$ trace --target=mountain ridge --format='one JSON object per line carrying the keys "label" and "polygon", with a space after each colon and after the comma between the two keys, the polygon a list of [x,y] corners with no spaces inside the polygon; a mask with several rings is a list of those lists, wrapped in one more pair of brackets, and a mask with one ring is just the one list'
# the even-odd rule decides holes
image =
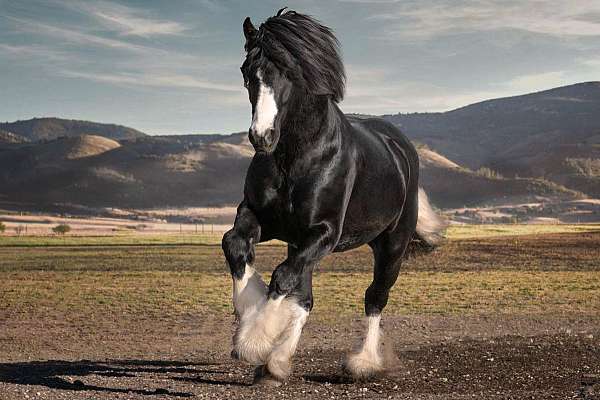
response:
{"label": "mountain ridge", "polygon": [[[579,198],[585,195],[600,198],[600,82],[587,82],[523,95],[487,100],[443,113],[396,114],[381,116],[398,126],[419,148],[423,184],[438,207],[455,207],[556,198],[561,199]],[[55,118],[36,118],[0,125],[10,139],[0,147],[0,198],[41,203],[68,202],[94,206],[136,207],[233,205],[242,198],[243,179],[253,153],[245,132],[222,135],[149,135],[125,126]]]}
{"label": "mountain ridge", "polygon": [[600,176],[577,173],[570,166],[573,159],[592,164],[600,161],[600,82],[592,81],[516,96],[488,100],[441,113],[425,113],[385,115],[381,117],[398,126],[412,140],[420,141],[459,164],[474,170],[484,167],[488,167],[507,177],[521,177],[544,178],[596,197],[600,197]]}

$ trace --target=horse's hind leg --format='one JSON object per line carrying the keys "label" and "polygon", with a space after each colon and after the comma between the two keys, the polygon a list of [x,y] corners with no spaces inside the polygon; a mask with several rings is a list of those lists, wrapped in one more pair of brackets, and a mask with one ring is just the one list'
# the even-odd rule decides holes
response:
{"label": "horse's hind leg", "polygon": [[381,314],[387,303],[390,290],[396,281],[399,273],[403,256],[407,246],[413,235],[416,219],[416,215],[412,223],[412,217],[407,217],[393,232],[385,232],[369,244],[373,250],[375,260],[373,281],[365,293],[365,311],[367,318],[367,331],[361,349],[356,353],[349,355],[345,364],[345,369],[356,379],[367,379],[385,370],[385,362],[381,347],[382,335],[380,324]]}

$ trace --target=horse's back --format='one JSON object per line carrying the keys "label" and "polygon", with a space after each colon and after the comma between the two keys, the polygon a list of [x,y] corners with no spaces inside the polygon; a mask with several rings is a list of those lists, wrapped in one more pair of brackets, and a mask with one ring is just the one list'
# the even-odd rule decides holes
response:
{"label": "horse's back", "polygon": [[399,144],[411,159],[415,158],[418,163],[418,156],[413,144],[410,141],[402,132],[398,127],[387,121],[380,118],[372,117],[367,118],[363,117],[351,116],[346,116],[346,117],[351,126],[361,132],[368,132],[373,135],[383,135],[393,140]]}
{"label": "horse's back", "polygon": [[[414,146],[406,136],[402,133],[400,129],[391,123],[380,118],[366,118],[351,116],[347,116],[347,120],[355,131],[354,134],[363,137],[358,141],[363,143],[363,150],[368,151],[370,147],[377,147],[377,144],[383,143],[390,156],[394,157],[396,162],[400,162],[405,169],[404,173],[408,174],[407,178],[414,178],[415,182],[418,178],[418,169],[419,163],[418,154]],[[393,142],[393,146],[389,145]]]}

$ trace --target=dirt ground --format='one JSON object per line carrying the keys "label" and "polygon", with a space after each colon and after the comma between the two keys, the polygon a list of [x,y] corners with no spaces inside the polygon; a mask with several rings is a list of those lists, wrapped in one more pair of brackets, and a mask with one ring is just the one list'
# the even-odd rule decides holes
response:
{"label": "dirt ground", "polygon": [[[0,284],[0,331],[0,399],[140,399],[197,398],[291,399],[304,398],[486,399],[600,399],[600,312],[597,301],[586,302],[585,296],[597,296],[599,261],[600,233],[518,238],[493,238],[449,243],[437,253],[420,259],[409,266],[408,271],[422,271],[422,278],[433,272],[425,269],[427,263],[434,270],[452,276],[454,270],[489,271],[491,261],[505,260],[510,271],[532,257],[541,258],[544,263],[523,263],[521,267],[533,271],[542,270],[549,274],[588,271],[590,282],[566,288],[579,294],[571,304],[564,304],[554,312],[538,307],[461,310],[401,313],[402,308],[393,308],[383,319],[386,347],[393,356],[389,373],[369,382],[354,382],[342,372],[341,363],[345,354],[358,343],[364,329],[358,312],[331,317],[329,308],[317,309],[307,325],[294,361],[294,371],[289,381],[279,388],[252,386],[253,368],[230,359],[233,316],[228,312],[199,308],[192,311],[151,313],[135,307],[132,312],[103,303],[90,308],[87,302],[71,311],[60,307],[57,292],[52,292],[56,307],[46,307],[39,292],[27,292],[40,307],[13,311],[5,304],[12,304],[9,290]],[[328,261],[321,270],[331,263],[340,265],[336,272],[353,271],[353,261],[339,258]],[[31,274],[44,276],[23,253],[15,253]],[[6,283],[18,273],[18,267],[2,266],[0,273]],[[73,279],[85,279],[85,270],[69,271]],[[367,260],[367,253],[356,252],[351,260]],[[30,249],[14,248],[15,252],[34,252]],[[445,302],[442,297],[423,301]],[[326,302],[322,292],[316,302]],[[67,262],[57,255],[58,265]],[[216,245],[212,250],[216,258],[219,250]],[[176,254],[165,255],[176,262]],[[284,251],[274,247],[265,250]]]}
{"label": "dirt ground", "polygon": [[[349,397],[415,399],[600,399],[600,326],[598,320],[565,316],[554,318],[505,317],[388,317],[383,325],[388,338],[393,344],[397,360],[389,374],[371,382],[352,382],[341,370],[342,357],[361,334],[361,324],[357,322],[335,326],[310,322],[306,328],[295,362],[295,370],[289,382],[278,388],[252,387],[252,368],[229,359],[231,319],[210,321],[199,330],[196,318],[167,323],[135,325],[123,331],[110,330],[89,336],[67,332],[71,327],[51,327],[44,340],[45,348],[33,354],[27,346],[7,352],[8,343],[4,342],[4,362],[0,363],[0,399],[108,399],[192,397],[205,398],[334,398]],[[32,321],[27,330],[44,331],[45,323]]]}

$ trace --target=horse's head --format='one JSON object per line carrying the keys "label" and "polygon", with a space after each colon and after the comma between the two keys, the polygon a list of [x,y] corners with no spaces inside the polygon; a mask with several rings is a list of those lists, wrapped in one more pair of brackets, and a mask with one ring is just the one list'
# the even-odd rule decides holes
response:
{"label": "horse's head", "polygon": [[249,138],[257,152],[270,153],[274,151],[279,141],[292,99],[301,99],[307,96],[329,96],[337,103],[343,96],[345,77],[337,41],[330,30],[310,17],[290,11],[284,13],[282,8],[275,16],[270,18],[257,29],[247,17],[243,24],[243,30],[246,41],[245,48],[247,55],[241,69],[252,107],[252,120],[249,132]]}
{"label": "horse's head", "polygon": [[291,80],[271,62],[258,53],[262,52],[259,47],[248,48],[250,44],[255,40],[258,32],[247,17],[243,26],[248,50],[248,55],[241,69],[244,79],[244,85],[248,91],[249,99],[252,106],[252,120],[249,132],[249,138],[257,152],[273,152],[279,140],[282,119],[285,113],[286,104],[290,96],[293,86]]}

